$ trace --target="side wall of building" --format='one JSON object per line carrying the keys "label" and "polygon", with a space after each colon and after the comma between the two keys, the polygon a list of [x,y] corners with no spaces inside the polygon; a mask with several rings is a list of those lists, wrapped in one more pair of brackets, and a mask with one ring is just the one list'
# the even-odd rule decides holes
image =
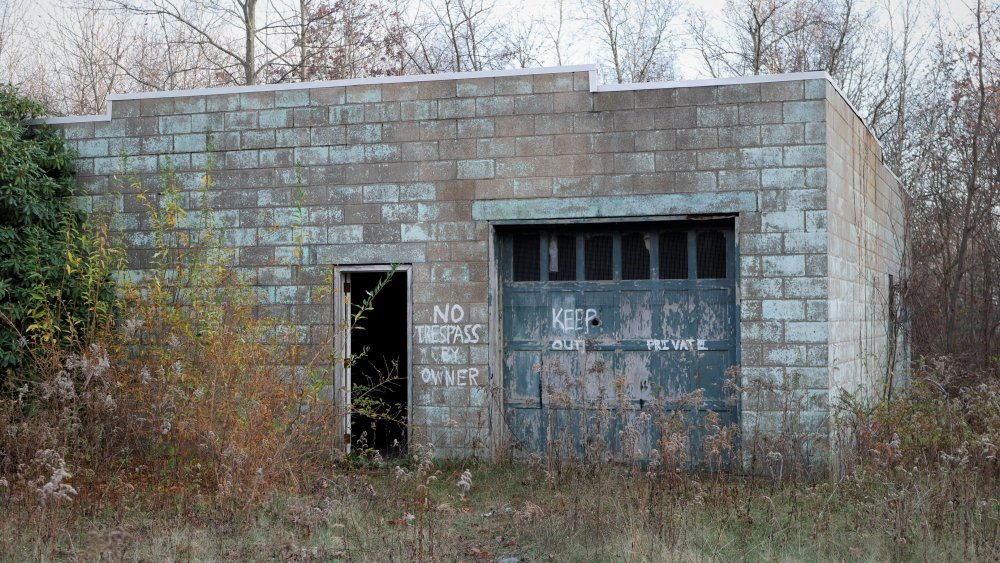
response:
{"label": "side wall of building", "polygon": [[910,200],[899,181],[883,163],[881,147],[862,121],[835,88],[828,86],[828,169],[829,291],[830,393],[835,398],[844,391],[865,399],[877,398],[888,382],[907,373],[909,354],[902,315],[903,305],[899,290],[908,273],[907,257],[906,218]]}
{"label": "side wall of building", "polygon": [[[329,275],[333,265],[402,263],[412,265],[412,414],[416,441],[431,440],[448,455],[478,454],[503,432],[496,416],[500,371],[493,362],[497,347],[490,247],[495,224],[544,219],[613,220],[617,217],[673,218],[691,214],[737,215],[741,324],[741,367],[744,380],[794,381],[815,398],[807,417],[826,419],[831,367],[842,366],[828,350],[829,271],[835,263],[827,254],[829,192],[833,171],[848,176],[855,160],[829,165],[827,120],[835,117],[825,77],[775,79],[720,85],[618,89],[597,87],[593,72],[536,71],[517,75],[441,79],[183,95],[115,99],[110,120],[60,124],[66,138],[79,153],[77,176],[95,195],[93,200],[114,205],[125,228],[130,266],[140,272],[152,260],[150,229],[134,176],[153,194],[163,190],[160,170],[173,169],[186,205],[195,208],[209,167],[213,183],[207,194],[226,240],[273,313],[289,319],[298,329],[294,342],[319,350],[335,337]],[[782,419],[782,399],[771,393],[743,396],[743,426],[775,429]],[[475,340],[438,343],[427,326],[443,322],[437,311],[449,311],[461,307],[460,324],[482,324]],[[435,375],[463,369],[479,373],[475,379]]]}

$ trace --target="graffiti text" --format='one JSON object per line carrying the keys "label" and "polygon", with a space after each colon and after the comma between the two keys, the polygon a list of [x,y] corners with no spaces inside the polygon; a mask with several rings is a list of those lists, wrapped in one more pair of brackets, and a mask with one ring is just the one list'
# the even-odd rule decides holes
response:
{"label": "graffiti text", "polygon": [[700,339],[646,339],[647,350],[652,351],[679,351],[694,350],[703,351],[708,350],[704,340]]}

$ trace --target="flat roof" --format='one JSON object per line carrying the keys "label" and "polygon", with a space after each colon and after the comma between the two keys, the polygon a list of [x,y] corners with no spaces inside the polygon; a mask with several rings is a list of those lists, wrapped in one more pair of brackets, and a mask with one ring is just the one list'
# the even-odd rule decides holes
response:
{"label": "flat roof", "polygon": [[162,91],[111,94],[107,98],[107,110],[105,114],[95,115],[48,117],[42,121],[51,124],[79,123],[111,120],[113,102],[124,101],[249,93],[289,91],[318,88],[413,83],[484,78],[509,77],[584,72],[590,73],[590,92],[612,92],[767,83],[820,79],[827,81],[840,91],[828,73],[822,71],[726,78],[615,84],[601,84],[595,64],[571,66],[441,73],[437,74],[390,76],[338,80],[220,87]]}

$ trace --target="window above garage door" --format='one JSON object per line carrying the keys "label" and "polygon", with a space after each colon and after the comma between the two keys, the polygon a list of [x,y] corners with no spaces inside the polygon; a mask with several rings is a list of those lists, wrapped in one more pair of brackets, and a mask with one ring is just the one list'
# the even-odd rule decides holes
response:
{"label": "window above garage door", "polygon": [[732,279],[735,273],[732,221],[681,222],[587,225],[554,225],[512,229],[504,238],[503,252],[504,278],[507,282],[551,282]]}

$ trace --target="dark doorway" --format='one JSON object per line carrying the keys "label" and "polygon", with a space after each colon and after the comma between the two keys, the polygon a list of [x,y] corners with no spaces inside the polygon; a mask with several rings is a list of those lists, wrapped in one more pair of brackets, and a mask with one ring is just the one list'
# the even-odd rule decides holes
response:
{"label": "dark doorway", "polygon": [[345,288],[350,296],[352,314],[360,313],[360,318],[353,318],[350,338],[351,370],[351,399],[354,409],[351,419],[352,448],[356,451],[377,450],[385,458],[406,454],[409,376],[408,371],[408,288],[406,271],[397,270],[392,273],[386,271],[352,272],[345,274]]}

